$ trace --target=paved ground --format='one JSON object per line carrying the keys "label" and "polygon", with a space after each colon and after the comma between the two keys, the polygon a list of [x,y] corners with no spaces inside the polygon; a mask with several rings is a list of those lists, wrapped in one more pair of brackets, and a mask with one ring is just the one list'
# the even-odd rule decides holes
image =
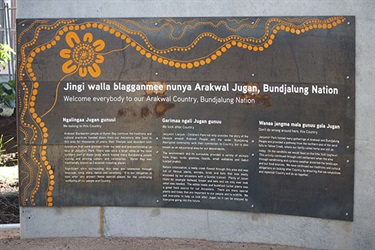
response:
{"label": "paved ground", "polygon": [[15,167],[1,167],[0,170],[0,180],[6,180],[4,179],[11,180],[18,180],[18,166],[13,166]]}
{"label": "paved ground", "polygon": [[19,188],[18,187],[18,167],[0,167],[0,224],[5,223],[19,223],[19,211],[18,192]]}
{"label": "paved ground", "polygon": [[232,250],[242,249],[261,250],[306,250],[306,248],[300,248],[287,246],[263,244],[245,243],[217,242],[198,240],[175,239],[163,238],[127,238],[123,237],[119,238],[61,238],[39,239],[20,239],[19,229],[0,229],[0,249],[3,250],[44,250],[67,249],[71,250],[94,249],[103,249],[107,250],[116,249],[138,250],[140,249],[153,250],[157,249],[168,250],[187,250],[191,249],[202,250],[223,249]]}

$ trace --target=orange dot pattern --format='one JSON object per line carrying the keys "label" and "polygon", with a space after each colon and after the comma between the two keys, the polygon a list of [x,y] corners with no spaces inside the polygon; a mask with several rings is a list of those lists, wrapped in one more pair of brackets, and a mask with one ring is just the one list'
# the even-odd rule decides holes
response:
{"label": "orange dot pattern", "polygon": [[[38,140],[43,144],[48,143],[48,130],[46,126],[36,109],[39,84],[32,68],[32,64],[36,56],[40,53],[55,46],[59,38],[55,35],[55,39],[48,43],[37,47],[33,51],[26,55],[25,51],[27,48],[35,45],[39,37],[40,32],[44,30],[53,30],[62,25],[65,25],[76,20],[59,20],[51,25],[41,25],[36,28],[34,32],[34,38],[30,41],[22,45],[18,55],[18,59],[21,63],[18,72],[18,79],[22,87],[22,91],[19,89],[19,95],[24,97],[19,99],[21,103],[19,107],[22,107],[20,117],[20,129],[23,133],[25,135],[26,141],[32,145]],[[19,186],[23,188],[23,195],[21,198],[21,204],[25,205],[28,203],[35,206],[35,196],[40,189],[42,175],[46,170],[43,163],[47,160],[38,161],[40,157],[36,155],[38,146],[32,146],[31,155],[31,161],[38,166],[38,172],[35,176],[31,165],[26,154],[29,154],[27,146],[20,155],[20,159],[27,167],[29,171],[28,173],[20,172],[25,174],[24,178],[20,178],[20,183],[28,182],[26,184]],[[45,20],[36,20],[31,25],[21,32],[17,39],[19,44],[25,33],[31,30],[38,25],[48,22]],[[48,207],[53,205],[52,193],[48,193],[47,196],[50,202],[45,203]],[[29,140],[28,133],[21,126],[32,130],[32,135]],[[29,124],[24,120],[27,115],[32,119],[33,124]],[[32,86],[28,87],[24,80],[27,79],[33,81]],[[33,188],[29,197],[25,197],[28,191],[33,184]],[[52,173],[47,172],[49,180],[54,173]],[[48,186],[53,187],[54,183],[49,182]]]}
{"label": "orange dot pattern", "polygon": [[[258,38],[254,37],[244,37],[237,35],[233,35],[223,38],[218,37],[217,35],[211,32],[203,32],[196,37],[192,43],[184,47],[173,46],[166,49],[157,49],[151,44],[144,32],[131,30],[124,25],[113,20],[105,19],[104,22],[117,27],[123,32],[131,36],[137,36],[141,38],[146,47],[144,47],[132,38],[122,34],[125,41],[135,48],[141,55],[154,61],[172,67],[184,69],[191,69],[210,64],[211,62],[216,60],[230,49],[235,47],[254,52],[262,52],[273,44],[276,37],[277,33],[281,31],[299,35],[313,29],[330,29],[344,22],[346,18],[340,17],[332,17],[325,20],[321,20],[316,18],[307,19],[303,18],[286,19],[274,18],[269,18],[265,25],[263,36]],[[259,22],[259,18],[252,25],[244,24],[236,29],[231,28],[225,21],[221,21],[216,24],[209,22],[197,22],[196,24],[184,27],[182,34],[178,37],[173,37],[174,26],[168,23],[156,28],[150,28],[146,26],[142,26],[133,20],[124,20],[144,30],[155,32],[160,31],[166,27],[170,27],[169,38],[175,41],[182,39],[188,29],[193,29],[202,25],[208,25],[214,28],[224,25],[229,30],[233,32],[239,31],[245,27],[250,28],[256,27]],[[223,44],[208,55],[192,60],[177,60],[164,55],[173,52],[187,52],[194,49],[202,39],[206,37]],[[303,22],[297,25],[292,22]]]}

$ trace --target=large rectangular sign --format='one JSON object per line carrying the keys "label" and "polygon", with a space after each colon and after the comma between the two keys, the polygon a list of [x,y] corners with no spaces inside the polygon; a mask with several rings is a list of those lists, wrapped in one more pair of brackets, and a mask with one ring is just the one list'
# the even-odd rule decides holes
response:
{"label": "large rectangular sign", "polygon": [[90,19],[26,19],[17,21],[18,49],[18,111],[20,182],[20,206],[142,206],[231,210],[285,214],[345,220],[353,220],[355,65],[355,17],[327,17],[244,17],[222,18]]}

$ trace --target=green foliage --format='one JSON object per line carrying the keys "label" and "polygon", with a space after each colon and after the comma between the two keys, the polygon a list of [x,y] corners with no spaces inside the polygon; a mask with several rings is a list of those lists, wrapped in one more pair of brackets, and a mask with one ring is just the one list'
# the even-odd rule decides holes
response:
{"label": "green foliage", "polygon": [[1,44],[0,42],[0,64],[4,69],[6,66],[6,62],[10,61],[11,57],[10,53],[15,54],[15,52],[10,46],[6,44]]}
{"label": "green foliage", "polygon": [[4,152],[6,151],[5,147],[8,143],[14,139],[13,137],[4,142],[3,139],[3,135],[1,135],[0,138],[0,154],[6,153]]}
{"label": "green foliage", "polygon": [[[15,108],[16,104],[16,84],[14,80],[11,80],[7,82],[1,82],[0,85],[0,104],[4,103],[7,107],[11,108]],[[2,114],[3,110],[0,106],[0,114],[1,112]]]}
{"label": "green foliage", "polygon": [[4,153],[5,151],[5,143],[6,145],[9,141],[9,140],[5,142],[3,142],[3,135],[1,135],[0,138],[0,154]]}
{"label": "green foliage", "polygon": [[[6,145],[14,139],[14,137],[11,138],[5,141],[4,142],[3,135],[1,135],[0,138],[0,167],[3,166],[10,166],[16,164],[17,162],[16,154],[14,154],[2,155],[6,153]],[[12,148],[16,146],[11,147]]]}
{"label": "green foliage", "polygon": [[[0,83],[0,104],[4,104],[8,107],[11,108],[15,108],[16,104],[16,86],[15,81],[9,80],[11,81]],[[0,43],[0,64],[4,69],[5,67],[7,62],[11,60],[11,54],[15,54],[15,52],[9,45]],[[3,111],[3,110],[0,106],[0,115]]]}

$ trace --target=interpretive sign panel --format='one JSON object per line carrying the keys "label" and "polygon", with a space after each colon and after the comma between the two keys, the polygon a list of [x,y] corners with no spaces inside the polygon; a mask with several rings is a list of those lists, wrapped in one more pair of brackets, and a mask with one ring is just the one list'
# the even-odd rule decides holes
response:
{"label": "interpretive sign panel", "polygon": [[20,184],[20,206],[144,206],[233,210],[285,214],[345,220],[353,220],[354,130],[355,78],[355,17],[244,17],[222,18],[94,19],[26,19],[17,21],[18,47],[18,109]]}

